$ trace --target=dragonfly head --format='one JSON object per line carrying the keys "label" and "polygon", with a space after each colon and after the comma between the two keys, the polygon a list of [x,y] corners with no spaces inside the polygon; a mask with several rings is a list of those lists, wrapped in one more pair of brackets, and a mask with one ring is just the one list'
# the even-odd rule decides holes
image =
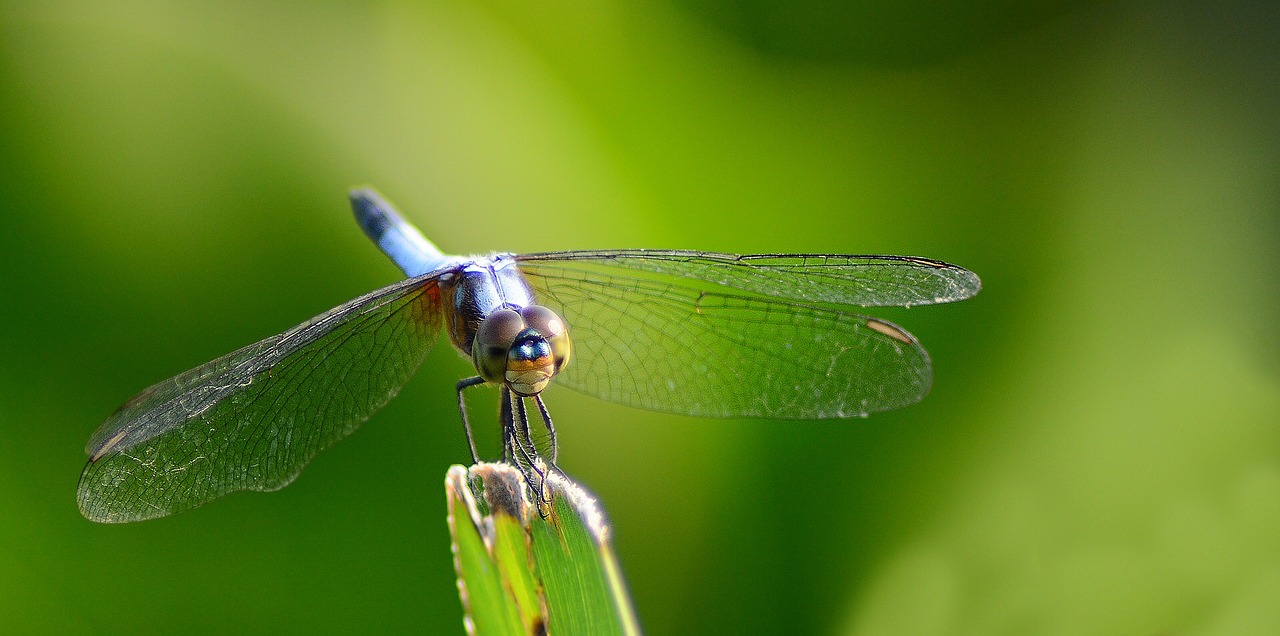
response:
{"label": "dragonfly head", "polygon": [[550,381],[569,361],[572,347],[565,322],[554,311],[539,305],[531,305],[518,310],[510,308],[497,309],[482,321],[473,341],[472,357],[478,372],[488,382],[504,384],[517,394],[526,397],[540,393]]}

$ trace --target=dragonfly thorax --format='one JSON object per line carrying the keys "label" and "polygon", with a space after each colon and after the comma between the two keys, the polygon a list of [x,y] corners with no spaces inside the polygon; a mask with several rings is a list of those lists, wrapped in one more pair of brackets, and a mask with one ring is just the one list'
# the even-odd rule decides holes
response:
{"label": "dragonfly thorax", "polygon": [[493,311],[482,321],[473,341],[472,357],[479,375],[488,382],[505,385],[518,395],[527,397],[539,394],[550,381],[569,361],[572,347],[566,324],[554,311],[539,305],[532,305],[519,309],[507,307]]}

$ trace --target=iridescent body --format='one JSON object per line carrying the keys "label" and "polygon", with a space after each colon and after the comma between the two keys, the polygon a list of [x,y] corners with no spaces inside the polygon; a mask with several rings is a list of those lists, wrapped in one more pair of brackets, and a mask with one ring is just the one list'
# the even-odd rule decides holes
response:
{"label": "iridescent body", "polygon": [[[350,195],[357,219],[366,233],[410,277],[333,309],[279,335],[262,340],[144,390],[111,415],[90,438],[77,496],[83,515],[98,522],[123,522],[168,515],[238,490],[274,490],[288,484],[316,454],[352,432],[399,390],[421,363],[442,330],[478,372],[456,384],[459,407],[473,457],[478,460],[463,400],[464,389],[482,384],[499,386],[505,459],[522,467],[535,489],[544,464],[555,469],[555,431],[540,393],[554,383],[631,407],[698,416],[815,419],[861,416],[917,403],[928,391],[932,376],[930,358],[913,336],[894,324],[851,311],[855,307],[923,305],[961,300],[977,293],[981,284],[972,271],[919,257],[808,254],[737,255],[677,250],[594,250],[462,257],[443,254],[373,191],[357,190]],[[533,400],[550,436],[544,452],[536,446],[528,425],[526,401]]]}

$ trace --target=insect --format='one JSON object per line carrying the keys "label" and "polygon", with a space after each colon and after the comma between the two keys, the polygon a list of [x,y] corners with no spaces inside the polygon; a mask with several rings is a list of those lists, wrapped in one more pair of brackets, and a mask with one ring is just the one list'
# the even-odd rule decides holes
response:
{"label": "insect", "polygon": [[[88,460],[78,486],[78,503],[84,516],[98,522],[127,522],[173,514],[238,490],[272,491],[289,484],[315,455],[346,436],[394,396],[416,370],[442,331],[478,372],[456,384],[459,408],[473,459],[479,461],[464,400],[466,389],[483,384],[499,387],[504,460],[518,464],[531,482],[556,464],[555,428],[541,393],[552,382],[619,404],[692,416],[812,419],[863,416],[916,403],[928,392],[933,378],[929,356],[910,333],[889,322],[854,312],[856,307],[925,305],[963,300],[980,291],[979,277],[966,269],[928,258],[821,254],[738,255],[682,250],[589,250],[462,257],[443,254],[372,189],[351,191],[352,208],[362,229],[409,277],[348,302],[299,325],[147,388],[108,417],[87,442]],[[539,451],[529,427],[531,403],[547,432],[550,449]]]}

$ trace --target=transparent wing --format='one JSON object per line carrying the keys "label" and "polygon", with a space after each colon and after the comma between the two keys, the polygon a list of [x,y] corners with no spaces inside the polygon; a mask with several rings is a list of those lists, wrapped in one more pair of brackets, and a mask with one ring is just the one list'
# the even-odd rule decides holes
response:
{"label": "transparent wing", "polygon": [[432,274],[403,281],[348,302],[282,334],[268,338],[148,388],[111,415],[90,438],[86,449],[90,457],[79,482],[78,499],[83,516],[98,522],[127,522],[162,516],[185,510],[238,490],[270,491],[286,486],[315,455],[347,435],[398,392],[438,338],[441,320],[438,290]]}
{"label": "transparent wing", "polygon": [[926,305],[959,301],[974,296],[981,288],[980,280],[973,272],[944,262],[920,257],[871,255],[787,254],[739,255],[679,250],[600,250],[596,251],[568,251],[518,255],[522,269],[556,267],[586,271],[607,271],[618,276],[645,278],[648,273],[670,279],[686,279],[691,284],[710,284],[751,294],[780,298],[787,301],[861,307]]}
{"label": "transparent wing", "polygon": [[576,390],[628,406],[700,416],[811,419],[858,416],[914,404],[928,392],[932,380],[929,356],[912,336],[894,324],[848,311],[851,305],[912,305],[959,300],[973,295],[980,287],[977,277],[967,270],[929,259],[885,256],[774,255],[742,256],[688,252],[617,251],[518,255],[520,267],[539,294],[539,301],[559,311],[568,323],[574,346],[573,360],[555,381]]}

